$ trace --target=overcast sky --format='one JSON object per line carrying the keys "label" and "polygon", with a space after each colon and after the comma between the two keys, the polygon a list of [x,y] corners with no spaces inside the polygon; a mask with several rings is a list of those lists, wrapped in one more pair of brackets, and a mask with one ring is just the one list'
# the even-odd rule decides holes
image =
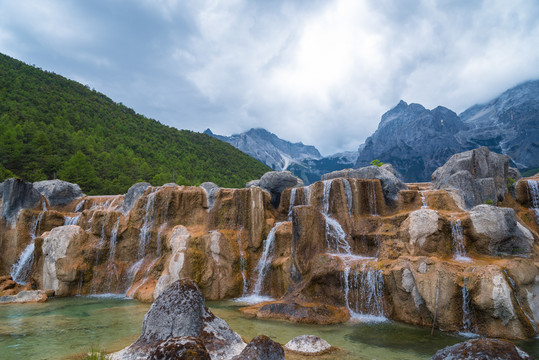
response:
{"label": "overcast sky", "polygon": [[518,83],[539,77],[539,0],[444,1],[372,0],[299,1],[111,0],[71,1],[67,0],[0,0],[0,52],[88,85],[142,114],[178,128],[202,131],[209,127],[215,133],[228,135],[261,126],[285,139],[314,145],[325,155],[339,151],[356,149],[377,127],[382,114],[401,100],[419,103],[430,109],[441,104],[459,113],[473,104],[485,102]]}

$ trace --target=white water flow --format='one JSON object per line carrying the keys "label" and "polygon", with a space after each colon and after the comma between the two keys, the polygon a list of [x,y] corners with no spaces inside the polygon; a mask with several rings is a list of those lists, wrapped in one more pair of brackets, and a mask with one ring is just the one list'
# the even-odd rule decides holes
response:
{"label": "white water flow", "polygon": [[421,198],[422,202],[422,207],[420,208],[424,209],[428,209],[428,205],[426,201],[425,193],[424,191],[420,191]]}
{"label": "white water flow", "polygon": [[363,259],[358,267],[357,264],[352,271],[351,266],[351,261],[343,258],[345,268],[343,273],[344,291],[344,295],[346,306],[350,313],[352,320],[367,322],[380,322],[388,320],[384,315],[383,297],[384,289],[384,282],[381,270],[373,267],[372,260]]}
{"label": "white water flow", "polygon": [[304,197],[304,204],[306,205],[310,205],[310,193],[311,189],[310,186],[307,186],[303,188],[305,190],[303,191]]}
{"label": "white water flow", "polygon": [[472,308],[471,297],[469,291],[467,287],[468,278],[464,278],[462,290],[462,331],[466,333],[473,333],[472,322]]}
{"label": "white water flow", "polygon": [[153,225],[154,221],[155,213],[155,204],[156,192],[152,192],[147,196],[146,200],[145,213],[142,226],[140,232],[139,236],[139,240],[138,259],[142,259],[146,254],[146,248],[151,238],[151,229]]}
{"label": "white water flow", "polygon": [[528,188],[531,201],[532,205],[531,209],[535,216],[536,221],[539,225],[539,181],[532,180],[528,180]]}
{"label": "white water flow", "polygon": [[97,286],[96,281],[98,277],[97,267],[98,267],[101,257],[102,252],[106,242],[106,238],[105,227],[108,217],[108,213],[107,215],[103,217],[103,219],[101,227],[101,235],[99,243],[97,244],[96,251],[96,258],[94,263],[92,279],[91,293],[96,295],[97,291]]}
{"label": "white water flow", "polygon": [[10,274],[15,282],[22,285],[27,283],[33,265],[34,257],[35,238],[42,234],[40,229],[41,223],[45,212],[40,212],[37,217],[34,217],[29,233],[31,241],[26,247],[21,254],[17,262],[12,265],[10,270]]}
{"label": "white water flow", "polygon": [[376,185],[374,181],[369,181],[368,184],[368,197],[370,214],[373,215],[378,215],[377,208],[376,186]]}
{"label": "white water flow", "polygon": [[[131,284],[130,288],[126,293],[126,297],[131,298],[133,298],[138,289],[147,282],[148,279],[152,268],[159,259],[160,258],[155,258],[147,267],[145,271],[143,280],[135,287],[133,288],[132,289],[135,278],[135,277],[138,271],[138,268],[133,275],[133,281]],[[140,265],[139,268],[140,270]]]}
{"label": "white water flow", "polygon": [[141,258],[130,267],[127,274],[127,278],[125,290],[126,295],[127,297],[127,293],[134,283],[136,275],[140,269],[145,258]]}
{"label": "white water flow", "polygon": [[242,296],[243,297],[247,296],[248,290],[248,284],[246,271],[245,264],[246,259],[245,252],[243,249],[242,242],[242,228],[238,233],[237,239],[240,257],[240,269],[243,281]]}
{"label": "white water flow", "polygon": [[352,250],[350,244],[346,238],[346,234],[339,222],[328,215],[329,209],[329,200],[332,184],[332,180],[323,181],[324,188],[323,197],[323,215],[325,219],[325,237],[327,246],[330,251],[337,254],[352,255]]}
{"label": "white water flow", "polygon": [[508,279],[512,289],[512,293],[515,300],[521,311],[526,317],[532,326],[536,334],[538,333],[535,322],[534,323],[533,317],[528,314],[523,308],[517,295],[518,294],[517,292],[516,285],[514,281],[509,275],[506,268],[505,270],[504,268],[504,272],[507,278]]}
{"label": "white water flow", "polygon": [[292,219],[292,214],[295,202],[296,196],[297,188],[292,188],[291,190],[289,206],[288,217],[289,221],[293,220]]}
{"label": "white water flow", "polygon": [[464,243],[463,234],[463,230],[461,220],[451,216],[450,221],[451,226],[452,238],[454,253],[454,258],[458,261],[471,261],[471,258],[467,257],[465,248]]}
{"label": "white water flow", "polygon": [[267,238],[264,242],[264,247],[263,252],[255,269],[257,272],[257,279],[255,283],[254,288],[253,295],[257,296],[261,296],[263,284],[265,278],[267,274],[271,264],[272,257],[273,257],[272,253],[275,237],[276,232],[283,222],[279,222],[274,225],[269,234]]}
{"label": "white water flow", "polygon": [[80,217],[80,214],[73,216],[64,216],[64,225],[77,225]]}
{"label": "white water flow", "polygon": [[348,180],[348,179],[343,178],[342,180],[346,197],[347,201],[348,210],[350,218],[352,216],[353,208],[353,198],[351,186],[349,181]]}
{"label": "white water flow", "polygon": [[42,200],[42,211],[45,212],[47,211],[47,207],[45,201]]}
{"label": "white water flow", "polygon": [[117,239],[118,230],[119,230],[120,217],[119,216],[116,222],[112,229],[111,234],[109,246],[109,250],[107,262],[107,282],[106,280],[107,288],[107,292],[111,293],[112,285],[114,278],[118,282],[118,274],[117,269],[114,263],[115,253],[116,253]]}
{"label": "white water flow", "polygon": [[75,209],[75,212],[81,212],[81,211],[83,208],[86,200],[84,198],[82,201],[78,203]]}

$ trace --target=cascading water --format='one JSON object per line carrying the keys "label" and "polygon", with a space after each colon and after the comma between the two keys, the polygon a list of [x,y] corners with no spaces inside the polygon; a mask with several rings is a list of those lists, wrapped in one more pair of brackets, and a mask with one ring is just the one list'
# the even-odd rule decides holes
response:
{"label": "cascading water", "polygon": [[263,243],[263,252],[255,268],[257,275],[252,294],[235,299],[239,302],[250,303],[260,303],[260,302],[273,300],[271,297],[262,295],[263,286],[264,280],[266,277],[270,267],[272,258],[273,257],[272,253],[276,232],[283,222],[277,222],[274,226]]}
{"label": "cascading water", "polygon": [[64,216],[64,225],[77,225],[80,217],[80,214],[79,214],[75,216]]}
{"label": "cascading water", "polygon": [[133,276],[133,280],[129,289],[126,293],[126,297],[131,298],[133,298],[139,288],[146,283],[148,279],[152,268],[159,259],[160,258],[155,258],[147,267],[144,273],[144,278],[137,286],[133,288],[133,285],[136,275],[142,264],[143,263],[141,263],[136,271],[135,270],[132,276]]}
{"label": "cascading water", "polygon": [[472,318],[472,300],[468,288],[467,289],[468,278],[464,278],[463,282],[462,293],[462,333],[469,335],[473,335]]}
{"label": "cascading water", "polygon": [[33,264],[34,256],[35,238],[41,234],[40,228],[43,217],[46,212],[40,212],[37,217],[34,217],[29,233],[31,241],[26,247],[21,254],[17,262],[13,264],[10,270],[11,275],[13,280],[17,283],[22,285],[27,283]]}
{"label": "cascading water", "polygon": [[149,241],[151,236],[151,232],[150,232],[154,222],[155,208],[155,200],[157,193],[155,192],[151,192],[146,199],[145,213],[142,226],[140,232],[139,236],[139,240],[138,259],[142,259],[146,254],[146,247]]}
{"label": "cascading water", "polygon": [[381,269],[375,269],[370,260],[362,260],[359,268],[356,266],[352,272],[350,262],[345,262],[345,268],[343,273],[344,291],[344,295],[346,306],[350,313],[352,319],[357,320],[373,322],[379,322],[388,320],[384,315],[383,297],[384,289],[384,283]]}
{"label": "cascading water", "polygon": [[84,199],[78,203],[75,209],[75,212],[81,212],[81,211],[83,208],[86,200]]}
{"label": "cascading water", "polygon": [[293,208],[295,203],[297,188],[292,188],[291,190],[289,207],[288,216],[289,221],[291,221],[292,217]]}
{"label": "cascading water", "polygon": [[348,179],[343,178],[342,181],[344,188],[345,193],[347,201],[348,210],[349,212],[349,216],[352,216],[353,208],[353,198],[351,186],[349,181],[348,180]]}
{"label": "cascading water", "polygon": [[118,273],[114,261],[116,251],[118,230],[119,230],[120,217],[119,216],[116,222],[112,229],[111,234],[110,241],[108,258],[107,263],[107,282],[106,280],[107,288],[107,292],[111,293],[112,285],[115,278],[118,282]]}
{"label": "cascading water", "polygon": [[539,224],[539,181],[532,180],[528,180],[528,188],[532,206],[531,210],[535,215],[536,222]]}
{"label": "cascading water", "polygon": [[98,267],[103,249],[106,243],[106,238],[105,227],[108,217],[108,213],[103,219],[101,229],[101,235],[100,240],[96,248],[96,258],[94,263],[92,280],[91,293],[96,295],[97,291],[97,285],[96,281],[98,278],[97,266]]}
{"label": "cascading water", "polygon": [[429,208],[427,203],[426,200],[425,192],[424,191],[420,191],[421,199],[422,203],[422,207],[420,208],[424,209],[428,209]]}
{"label": "cascading water", "polygon": [[243,281],[242,297],[243,297],[247,296],[248,288],[248,284],[246,271],[245,266],[245,259],[246,261],[245,251],[243,250],[242,241],[242,235],[243,227],[238,233],[237,239],[239,251],[240,259],[240,269]]}
{"label": "cascading water", "polygon": [[450,221],[451,219],[451,228],[453,244],[454,252],[454,256],[457,261],[471,261],[471,259],[466,256],[466,252],[464,244],[463,234],[463,230],[461,220],[451,216]]}
{"label": "cascading water", "polygon": [[378,215],[377,208],[376,186],[376,185],[374,181],[369,181],[368,184],[368,198],[370,214],[373,215]]}
{"label": "cascading water", "polygon": [[346,234],[342,227],[338,221],[329,216],[329,200],[332,184],[332,180],[327,180],[323,182],[324,187],[323,200],[323,215],[325,219],[325,237],[328,248],[331,251],[338,254],[352,255],[351,247],[346,238]]}

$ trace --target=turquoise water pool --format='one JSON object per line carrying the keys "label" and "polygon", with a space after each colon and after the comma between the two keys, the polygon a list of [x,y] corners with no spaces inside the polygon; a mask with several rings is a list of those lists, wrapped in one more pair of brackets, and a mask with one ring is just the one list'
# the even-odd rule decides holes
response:
{"label": "turquoise water pool", "polygon": [[[150,305],[123,298],[97,297],[77,297],[73,298],[51,299],[47,303],[36,304],[0,305],[0,358],[5,360],[24,359],[76,359],[91,349],[102,349],[108,351],[118,350],[132,343],[139,336],[143,318]],[[277,321],[247,319],[237,311],[239,304],[229,301],[207,302],[213,312],[227,321],[231,327],[248,341],[256,335],[265,334],[277,341],[284,344],[294,337],[303,334],[314,334],[322,337],[334,346],[343,349],[339,354],[339,360],[356,359],[429,359],[438,349],[465,340],[461,336],[438,332],[431,336],[429,329],[422,328],[391,322],[372,324],[348,324],[328,326],[300,325]],[[539,338],[517,344],[535,357],[539,357]]]}

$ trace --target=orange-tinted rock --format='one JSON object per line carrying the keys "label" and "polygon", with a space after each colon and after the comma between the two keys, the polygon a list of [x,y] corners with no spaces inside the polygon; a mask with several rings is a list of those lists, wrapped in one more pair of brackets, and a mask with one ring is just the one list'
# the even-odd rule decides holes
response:
{"label": "orange-tinted rock", "polygon": [[349,313],[345,308],[333,306],[325,304],[292,302],[282,301],[259,304],[240,309],[241,312],[263,319],[274,319],[285,320],[298,323],[319,324],[325,325],[342,323],[348,321],[350,317]]}

